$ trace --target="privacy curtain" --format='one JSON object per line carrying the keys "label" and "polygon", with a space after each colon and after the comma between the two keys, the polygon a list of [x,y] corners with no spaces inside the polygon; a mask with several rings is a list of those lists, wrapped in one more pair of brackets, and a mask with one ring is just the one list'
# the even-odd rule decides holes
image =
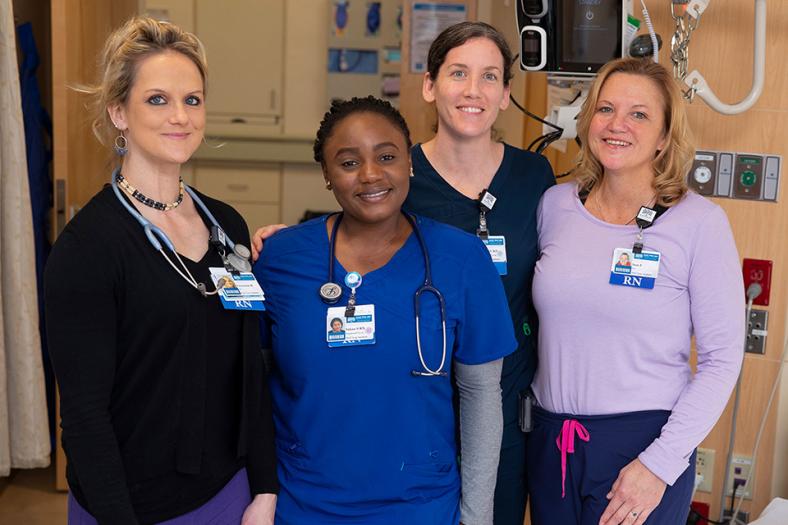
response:
{"label": "privacy curtain", "polygon": [[49,464],[50,444],[48,430],[38,317],[33,226],[28,180],[12,4],[12,0],[0,0],[0,476],[7,476],[11,468],[29,468],[44,467]]}

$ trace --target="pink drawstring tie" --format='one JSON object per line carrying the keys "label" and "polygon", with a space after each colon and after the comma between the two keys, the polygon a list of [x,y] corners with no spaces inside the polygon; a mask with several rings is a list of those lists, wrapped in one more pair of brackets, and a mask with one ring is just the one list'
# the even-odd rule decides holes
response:
{"label": "pink drawstring tie", "polygon": [[565,496],[565,484],[566,472],[567,454],[571,454],[575,452],[575,443],[574,438],[576,433],[579,438],[586,442],[590,442],[590,434],[581,423],[573,419],[567,419],[563,421],[561,433],[556,439],[556,444],[561,453],[562,489],[562,500]]}

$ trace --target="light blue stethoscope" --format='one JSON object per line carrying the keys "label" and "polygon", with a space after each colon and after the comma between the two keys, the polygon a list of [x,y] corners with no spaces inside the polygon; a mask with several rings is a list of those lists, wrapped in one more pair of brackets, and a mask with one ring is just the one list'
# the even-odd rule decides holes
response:
{"label": "light blue stethoscope", "polygon": [[[117,198],[126,209],[137,221],[142,227],[149,242],[181,277],[204,296],[217,294],[223,283],[221,278],[214,291],[207,291],[205,284],[196,280],[180,257],[171,241],[164,231],[149,221],[124,198],[118,186],[117,179],[121,168],[116,168],[112,175],[111,186]],[[211,233],[211,243],[223,247],[219,251],[226,268],[232,272],[251,272],[251,265],[249,261],[250,252],[248,248],[240,244],[234,243],[226,234],[208,208],[190,186],[184,184],[184,188],[199,208],[206,215],[213,226]],[[166,254],[162,243],[175,257],[182,268],[178,268]],[[223,249],[225,245],[233,252],[226,255]]]}
{"label": "light blue stethoscope", "polygon": [[[443,370],[446,359],[446,348],[447,344],[445,303],[443,295],[432,283],[430,260],[426,244],[414,218],[409,214],[403,211],[403,213],[410,224],[422,251],[425,268],[425,274],[424,281],[414,294],[414,307],[416,330],[416,338],[418,355],[422,366],[422,370],[411,370],[412,376],[425,377],[447,376],[447,372]],[[427,365],[423,355],[420,336],[420,304],[421,296],[425,293],[430,293],[434,295],[439,303],[442,331],[442,356],[440,364],[436,369],[432,369]],[[339,225],[344,214],[339,213],[334,223],[329,241],[328,281],[319,288],[319,295],[325,304],[336,304],[342,296],[342,288],[334,282],[334,266],[336,239]]]}

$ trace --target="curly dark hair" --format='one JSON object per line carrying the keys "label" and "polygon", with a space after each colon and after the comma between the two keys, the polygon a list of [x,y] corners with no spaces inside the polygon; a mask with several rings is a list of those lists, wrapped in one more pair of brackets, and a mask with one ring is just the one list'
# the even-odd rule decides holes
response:
{"label": "curly dark hair", "polygon": [[332,102],[330,110],[325,113],[317,133],[313,148],[314,159],[322,165],[324,162],[323,151],[325,144],[337,123],[352,114],[367,112],[378,114],[385,118],[401,131],[405,139],[409,151],[412,145],[409,130],[406,122],[398,110],[388,102],[371,96],[361,98],[355,97],[349,100],[336,100]]}

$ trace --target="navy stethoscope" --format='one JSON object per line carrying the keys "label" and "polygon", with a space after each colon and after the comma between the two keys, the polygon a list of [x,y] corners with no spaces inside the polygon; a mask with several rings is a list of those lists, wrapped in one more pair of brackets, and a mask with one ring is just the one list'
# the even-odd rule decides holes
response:
{"label": "navy stethoscope", "polygon": [[[180,257],[171,241],[164,231],[145,218],[122,194],[118,186],[117,178],[121,168],[116,168],[112,175],[111,186],[117,198],[126,209],[137,221],[142,227],[149,242],[181,277],[204,296],[216,294],[222,287],[223,283],[221,278],[214,291],[207,291],[205,284],[196,280]],[[185,190],[212,224],[211,233],[211,244],[216,246],[227,269],[234,273],[251,271],[251,265],[248,260],[250,255],[249,249],[243,245],[234,243],[225,233],[213,215],[191,187],[184,185]],[[178,268],[166,254],[162,243],[175,257],[182,268]],[[224,246],[230,247],[232,253],[225,255]]]}
{"label": "navy stethoscope", "polygon": [[[446,376],[447,372],[443,370],[446,359],[446,320],[445,303],[442,293],[432,284],[430,261],[426,244],[414,218],[403,211],[405,216],[410,224],[420,246],[423,256],[425,268],[424,281],[414,294],[414,306],[416,329],[416,338],[418,355],[422,366],[422,370],[410,370],[413,376],[425,377]],[[420,304],[421,296],[425,293],[431,293],[437,298],[439,305],[442,329],[442,355],[440,365],[434,370],[427,365],[423,355],[420,337]],[[319,295],[325,304],[336,304],[342,296],[342,289],[334,280],[334,267],[336,239],[339,225],[344,214],[339,213],[334,223],[329,242],[328,281],[319,288]]]}

